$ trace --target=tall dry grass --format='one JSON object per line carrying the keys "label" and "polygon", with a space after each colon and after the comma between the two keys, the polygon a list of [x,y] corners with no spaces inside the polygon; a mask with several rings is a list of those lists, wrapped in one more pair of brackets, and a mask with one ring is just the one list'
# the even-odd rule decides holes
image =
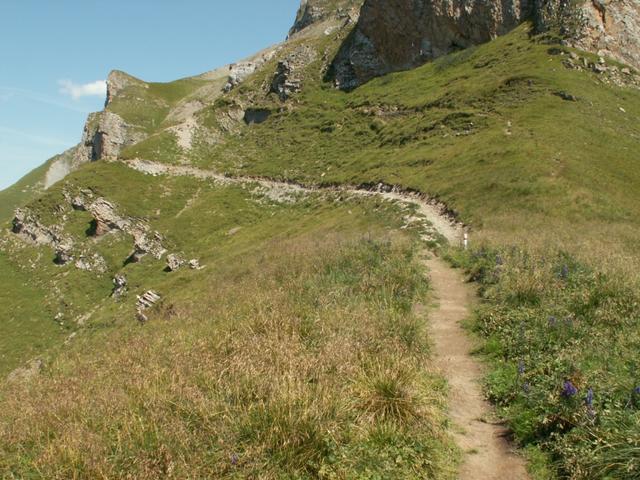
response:
{"label": "tall dry grass", "polygon": [[306,238],[271,247],[228,267],[181,299],[169,299],[154,312],[148,325],[84,338],[33,382],[8,384],[0,393],[0,475],[4,478],[90,479],[107,478],[279,478],[451,478],[455,454],[443,423],[444,381],[429,369],[429,345],[424,319],[414,317],[412,305],[424,299],[429,287],[414,258],[414,245],[407,240],[322,241]]}

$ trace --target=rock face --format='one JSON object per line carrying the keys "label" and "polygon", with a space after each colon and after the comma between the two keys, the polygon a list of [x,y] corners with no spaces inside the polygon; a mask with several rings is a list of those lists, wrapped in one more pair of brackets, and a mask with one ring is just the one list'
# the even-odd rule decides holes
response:
{"label": "rock face", "polygon": [[399,70],[409,69],[449,53],[488,41],[511,30],[518,25],[528,12],[529,6],[526,2],[514,1],[433,0],[367,0],[363,6],[358,23],[340,50],[332,65],[333,77],[337,86],[343,89],[352,89],[376,76]]}
{"label": "rock face", "polygon": [[317,55],[316,50],[303,46],[298,48],[283,60],[279,62],[270,87],[270,93],[276,93],[282,101],[286,101],[291,95],[299,91],[302,87],[303,71],[304,67],[316,59]]}
{"label": "rock face", "polygon": [[640,0],[583,0],[575,7],[568,7],[560,0],[365,0],[356,26],[335,57],[330,70],[330,76],[338,87],[347,90],[352,89],[373,78],[391,72],[413,68],[451,52],[489,41],[508,32],[527,19],[532,19],[538,32],[557,26],[564,30],[569,44],[580,48],[597,52],[640,67]]}
{"label": "rock face", "polygon": [[83,163],[105,159],[110,159],[117,158],[122,148],[142,140],[144,136],[137,133],[118,115],[107,111],[90,114],[85,126],[82,140],[77,153],[77,163]]}
{"label": "rock face", "polygon": [[585,24],[580,36],[572,42],[576,47],[597,53],[602,56],[609,56],[619,61],[640,69],[640,0],[594,0],[585,2],[582,8]]}

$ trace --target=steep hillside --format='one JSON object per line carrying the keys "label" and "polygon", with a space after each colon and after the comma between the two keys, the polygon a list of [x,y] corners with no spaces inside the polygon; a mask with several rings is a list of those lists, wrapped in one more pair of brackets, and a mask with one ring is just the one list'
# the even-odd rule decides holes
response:
{"label": "steep hillside", "polygon": [[[640,313],[637,236],[640,225],[640,171],[637,166],[640,131],[640,75],[637,71],[634,1],[567,4],[561,2],[458,2],[445,12],[443,2],[303,0],[288,39],[238,63],[170,83],[149,83],[116,70],[109,76],[106,109],[89,117],[80,144],[0,194],[0,218],[19,206],[0,234],[1,301],[5,307],[0,319],[0,375],[9,377],[0,388],[0,472],[9,478],[254,478],[457,478],[457,464],[472,454],[454,446],[447,417],[447,385],[434,363],[424,305],[430,297],[419,256],[428,246],[465,271],[480,287],[481,304],[472,323],[491,367],[485,389],[523,446],[534,478],[637,478],[640,471],[640,381],[636,362]],[[460,249],[461,228],[470,234],[471,248]]]}

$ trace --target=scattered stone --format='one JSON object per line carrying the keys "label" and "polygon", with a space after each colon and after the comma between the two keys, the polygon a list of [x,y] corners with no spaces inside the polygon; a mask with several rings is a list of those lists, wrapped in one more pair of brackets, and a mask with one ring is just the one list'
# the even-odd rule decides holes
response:
{"label": "scattered stone", "polygon": [[189,262],[189,267],[193,270],[202,270],[204,267],[201,266],[199,260],[197,259],[191,259]]}
{"label": "scattered stone", "polygon": [[144,312],[149,309],[153,307],[160,301],[161,297],[158,293],[150,290],[146,292],[141,296],[137,296],[137,313],[136,318],[142,323],[146,323],[148,319]]}
{"label": "scattered stone", "polygon": [[243,227],[234,227],[227,232],[227,236],[232,236],[238,233],[242,228]]}
{"label": "scattered stone", "polygon": [[12,232],[27,241],[40,245],[50,246],[55,248],[64,243],[68,245],[73,244],[70,240],[63,237],[61,230],[58,226],[48,227],[41,224],[37,218],[26,209],[19,209],[15,210]]}
{"label": "scattered stone", "polygon": [[619,107],[619,109],[622,113],[626,113],[626,111],[623,107]]}
{"label": "scattered stone", "polygon": [[113,283],[114,287],[111,296],[115,298],[119,298],[125,295],[127,291],[128,283],[127,279],[124,274],[118,274],[113,278]]}
{"label": "scattered stone", "polygon": [[72,252],[69,246],[65,245],[61,245],[56,248],[54,260],[54,263],[59,266],[63,266],[66,265],[74,260]]}
{"label": "scattered stone", "polygon": [[167,264],[166,271],[173,272],[177,271],[185,264],[185,260],[177,254],[171,254],[167,256]]}
{"label": "scattered stone", "polygon": [[563,91],[558,91],[553,94],[561,98],[566,101],[571,101],[575,102],[579,100],[578,99],[577,97],[573,95]]}
{"label": "scattered stone", "polygon": [[625,67],[624,66],[621,70],[621,74],[622,73],[626,75],[631,75],[631,70],[629,68]]}
{"label": "scattered stone", "polygon": [[592,69],[595,73],[600,74],[607,72],[608,68],[604,65],[598,64],[594,64],[592,67]]}

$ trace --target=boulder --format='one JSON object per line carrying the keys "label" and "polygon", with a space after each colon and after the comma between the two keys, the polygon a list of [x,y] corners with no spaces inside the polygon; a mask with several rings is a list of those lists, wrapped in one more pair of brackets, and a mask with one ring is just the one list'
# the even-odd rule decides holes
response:
{"label": "boulder", "polygon": [[153,307],[161,300],[161,296],[157,293],[151,290],[149,290],[142,295],[137,297],[137,303],[136,307],[137,313],[136,317],[141,323],[145,323],[148,321],[148,317],[146,316],[145,311]]}
{"label": "boulder", "polygon": [[303,69],[310,63],[316,59],[317,55],[315,50],[306,46],[300,46],[283,60],[278,63],[274,76],[271,83],[269,93],[276,93],[283,102],[301,89],[303,77]]}
{"label": "boulder", "polygon": [[180,256],[176,254],[169,254],[167,257],[167,265],[166,270],[170,272],[174,272],[179,270],[185,263],[185,260]]}
{"label": "boulder", "polygon": [[127,277],[123,274],[117,274],[113,279],[113,283],[114,287],[112,293],[112,297],[117,298],[121,297],[126,294],[128,285]]}

